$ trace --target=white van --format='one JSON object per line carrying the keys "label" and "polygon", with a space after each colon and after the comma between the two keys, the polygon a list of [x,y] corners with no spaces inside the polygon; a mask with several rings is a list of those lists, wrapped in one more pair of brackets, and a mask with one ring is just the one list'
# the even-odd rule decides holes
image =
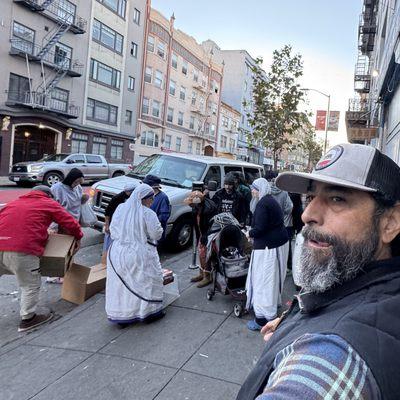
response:
{"label": "white van", "polygon": [[182,249],[191,243],[192,228],[191,223],[191,208],[183,203],[187,194],[192,188],[193,182],[202,181],[206,184],[210,181],[216,181],[219,189],[227,173],[234,171],[239,171],[243,173],[248,184],[263,175],[263,170],[262,166],[237,160],[203,156],[185,155],[178,153],[162,153],[152,155],[143,161],[131,172],[124,176],[101,181],[92,186],[91,195],[92,206],[99,220],[99,226],[104,225],[104,212],[112,197],[123,190],[127,181],[135,180],[138,184],[147,174],[157,175],[162,181],[162,190],[168,195],[171,205],[171,214],[167,228],[167,240],[178,250]]}

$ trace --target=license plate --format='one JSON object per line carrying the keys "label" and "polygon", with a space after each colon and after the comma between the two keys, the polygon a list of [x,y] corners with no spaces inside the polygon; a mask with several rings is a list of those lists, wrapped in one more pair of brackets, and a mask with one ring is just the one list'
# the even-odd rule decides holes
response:
{"label": "license plate", "polygon": [[14,182],[15,181],[19,181],[20,179],[20,177],[13,177]]}

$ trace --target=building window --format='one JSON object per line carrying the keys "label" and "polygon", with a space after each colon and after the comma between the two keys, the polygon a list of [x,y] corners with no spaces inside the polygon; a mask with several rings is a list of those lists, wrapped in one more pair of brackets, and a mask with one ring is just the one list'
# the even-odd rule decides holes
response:
{"label": "building window", "polygon": [[185,75],[187,75],[188,69],[188,62],[184,60],[182,64],[182,73]]}
{"label": "building window", "polygon": [[53,63],[65,69],[69,69],[71,65],[72,53],[72,48],[63,44],[59,43],[58,42],[55,46]]}
{"label": "building window", "polygon": [[155,117],[160,118],[160,114],[161,104],[159,101],[153,100],[152,103],[152,115]]}
{"label": "building window", "polygon": [[184,101],[186,97],[186,88],[182,86],[180,88],[180,100],[183,100]]}
{"label": "building window", "polygon": [[178,125],[183,126],[183,119],[184,113],[182,112],[178,112]]}
{"label": "building window", "polygon": [[55,110],[66,112],[68,109],[68,107],[69,91],[63,89],[57,88],[56,88],[51,91],[51,108]]}
{"label": "building window", "polygon": [[211,124],[210,127],[210,131],[211,135],[214,135],[216,130],[216,128],[215,124]]}
{"label": "building window", "polygon": [[126,110],[125,121],[125,122],[127,125],[131,125],[132,123],[132,111],[128,110]]}
{"label": "building window", "polygon": [[147,66],[145,70],[145,74],[144,79],[145,82],[150,83],[152,82],[152,68]]}
{"label": "building window", "polygon": [[88,98],[87,103],[87,114],[86,116],[88,120],[99,122],[111,125],[117,125],[117,117],[118,109],[117,107],[94,99]]}
{"label": "building window", "polygon": [[200,155],[201,153],[201,145],[200,143],[196,143],[196,155]]}
{"label": "building window", "polygon": [[196,69],[194,69],[193,76],[193,78],[194,82],[198,82],[199,75],[199,71]]}
{"label": "building window", "polygon": [[165,137],[164,146],[165,148],[170,149],[171,149],[171,145],[172,137],[171,135],[166,135]]}
{"label": "building window", "polygon": [[211,110],[213,115],[217,115],[217,104],[213,102],[212,104],[211,102]]}
{"label": "building window", "polygon": [[230,153],[234,154],[232,153],[234,153],[235,145],[235,139],[230,139],[230,145],[229,147]]}
{"label": "building window", "polygon": [[150,102],[150,100],[149,99],[144,97],[143,99],[142,108],[142,114],[149,114]]}
{"label": "building window", "polygon": [[93,139],[92,154],[94,154],[101,155],[105,157],[106,156],[107,140],[106,138],[95,136]]}
{"label": "building window", "polygon": [[226,116],[222,116],[222,126],[228,128],[228,118]]}
{"label": "building window", "polygon": [[8,93],[8,100],[10,100],[22,102],[26,102],[26,97],[30,94],[30,90],[29,79],[12,73],[10,73]]}
{"label": "building window", "polygon": [[158,134],[156,134],[152,131],[146,131],[148,132],[143,132],[141,135],[141,144],[144,145],[152,147],[158,147],[159,138]]}
{"label": "building window", "polygon": [[19,23],[15,22],[13,24],[13,36],[11,41],[13,48],[29,54],[33,54],[34,45],[35,31]]}
{"label": "building window", "polygon": [[210,125],[207,121],[204,125],[204,129],[205,133],[209,134],[210,129]]}
{"label": "building window", "polygon": [[170,107],[168,107],[167,117],[167,121],[171,123],[173,123],[173,117],[174,109]]}
{"label": "building window", "polygon": [[176,90],[176,82],[172,80],[170,80],[169,87],[169,94],[175,96]]}
{"label": "building window", "polygon": [[164,59],[165,55],[165,44],[162,42],[158,42],[157,48],[157,52],[158,56],[159,56]]}
{"label": "building window", "polygon": [[111,146],[110,157],[113,159],[123,160],[123,152],[124,142],[120,140],[116,140],[115,139],[111,140]]}
{"label": "building window", "polygon": [[204,98],[202,97],[200,97],[199,101],[200,103],[199,108],[202,112],[204,109]]}
{"label": "building window", "polygon": [[227,145],[227,137],[223,135],[221,135],[220,144],[221,148],[224,148],[225,149]]}
{"label": "building window", "polygon": [[121,72],[98,61],[94,59],[91,59],[90,64],[90,78],[91,80],[99,83],[119,90],[120,84]]}
{"label": "building window", "polygon": [[189,140],[188,143],[188,153],[191,154],[193,153],[193,140]]}
{"label": "building window", "polygon": [[136,59],[138,55],[138,46],[135,42],[131,42],[131,47],[130,52],[131,56],[135,57]]}
{"label": "building window", "polygon": [[62,19],[72,23],[74,22],[76,13],[76,5],[67,0],[59,0],[55,5],[55,10],[53,11],[56,15]]}
{"label": "building window", "polygon": [[136,24],[140,25],[141,12],[136,8],[134,8],[133,15],[133,20]]}
{"label": "building window", "polygon": [[194,128],[195,123],[195,119],[192,115],[190,118],[189,127],[189,129],[193,130]]}
{"label": "building window", "polygon": [[101,3],[106,7],[123,18],[125,18],[126,8],[126,0],[96,0]]}
{"label": "building window", "polygon": [[156,69],[154,81],[154,85],[159,88],[162,88],[163,86],[163,73],[161,71],[157,70]]}
{"label": "building window", "polygon": [[92,37],[93,35],[93,40],[100,43],[106,47],[118,53],[122,54],[123,48],[123,36],[118,33],[106,25],[95,19],[94,18]]}
{"label": "building window", "polygon": [[86,153],[87,151],[88,136],[84,134],[81,134],[73,133],[71,140],[71,153]]}
{"label": "building window", "polygon": [[171,64],[174,69],[177,69],[178,61],[178,56],[174,53],[172,53],[171,60]]}
{"label": "building window", "polygon": [[131,76],[129,76],[128,79],[128,90],[133,91],[135,90],[135,78]]}
{"label": "building window", "polygon": [[196,92],[192,92],[192,96],[191,103],[194,107],[196,104],[197,94]]}
{"label": "building window", "polygon": [[148,36],[147,45],[147,51],[152,52],[154,52],[155,44],[155,40],[153,36]]}
{"label": "building window", "polygon": [[179,137],[177,137],[176,140],[176,151],[179,152],[181,151],[181,147],[182,139]]}

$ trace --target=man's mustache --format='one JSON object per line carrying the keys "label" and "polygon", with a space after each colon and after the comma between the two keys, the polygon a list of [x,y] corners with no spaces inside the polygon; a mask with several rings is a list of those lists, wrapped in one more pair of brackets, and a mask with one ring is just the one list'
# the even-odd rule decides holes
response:
{"label": "man's mustache", "polygon": [[302,234],[306,241],[307,240],[312,240],[318,242],[326,243],[331,246],[335,246],[339,241],[334,235],[325,234],[318,231],[310,226],[304,226],[302,230]]}

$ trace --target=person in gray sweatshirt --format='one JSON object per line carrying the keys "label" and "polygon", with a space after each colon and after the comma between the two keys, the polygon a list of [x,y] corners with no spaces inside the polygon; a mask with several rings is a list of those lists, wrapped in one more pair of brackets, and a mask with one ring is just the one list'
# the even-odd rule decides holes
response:
{"label": "person in gray sweatshirt", "polygon": [[284,219],[284,224],[286,228],[291,228],[287,230],[290,235],[290,230],[293,230],[293,221],[292,214],[293,204],[288,192],[282,190],[276,187],[275,182],[275,178],[277,177],[278,173],[274,171],[268,171],[265,175],[265,179],[267,179],[271,184],[271,193],[274,198],[278,203],[283,211]]}

